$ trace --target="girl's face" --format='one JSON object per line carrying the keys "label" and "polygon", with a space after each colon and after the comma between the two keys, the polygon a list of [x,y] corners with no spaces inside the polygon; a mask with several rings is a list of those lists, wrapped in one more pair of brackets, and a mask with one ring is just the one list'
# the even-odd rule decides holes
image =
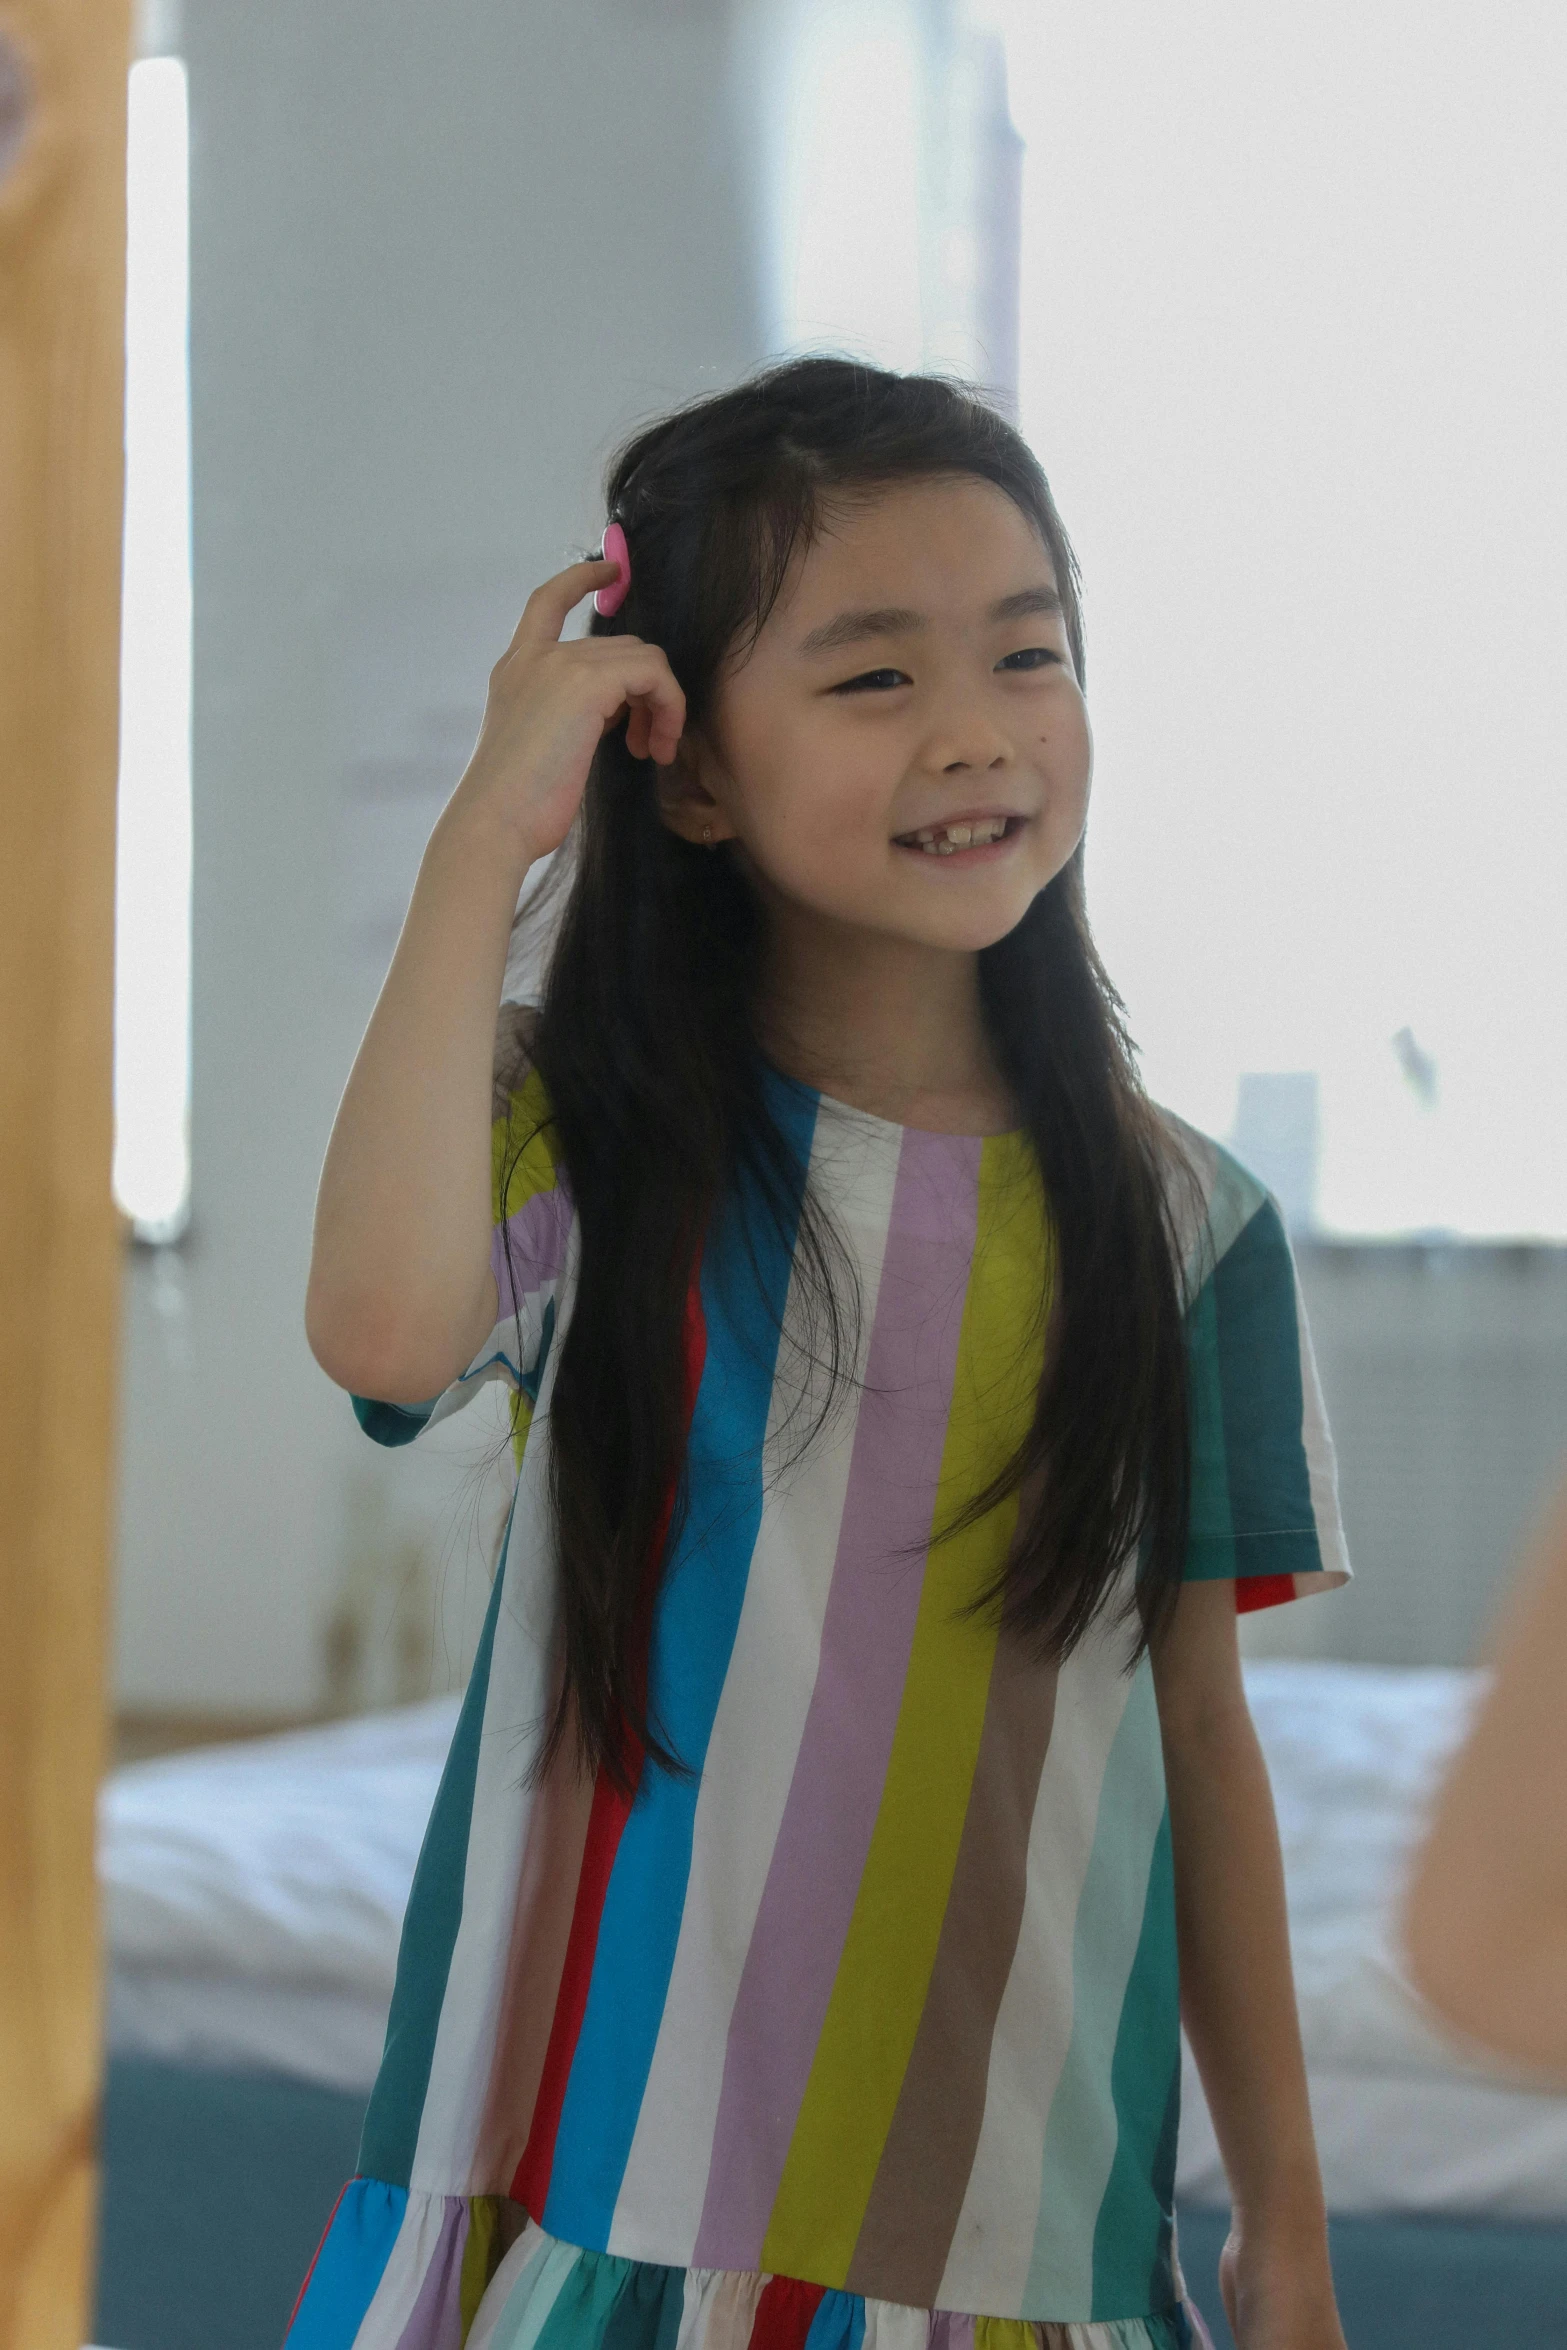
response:
{"label": "girl's face", "polygon": [[903,484],[834,514],[789,579],[749,657],[727,676],[709,717],[664,788],[664,817],[688,839],[728,840],[764,896],[845,925],[947,950],[980,951],[1011,931],[1072,855],[1084,828],[1092,756],[1085,705],[1071,661],[1050,559],[1032,525],[1000,489],[962,476]]}

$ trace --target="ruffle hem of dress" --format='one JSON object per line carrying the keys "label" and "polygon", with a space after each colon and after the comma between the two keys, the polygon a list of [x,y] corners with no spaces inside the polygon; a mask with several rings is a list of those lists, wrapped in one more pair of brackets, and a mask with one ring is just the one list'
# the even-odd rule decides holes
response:
{"label": "ruffle hem of dress", "polygon": [[284,2350],[523,2350],[1213,2350],[1202,2319],[1189,2299],[1153,2316],[1056,2323],[919,2308],[764,2273],[666,2266],[575,2246],[553,2237],[506,2197],[421,2194],[361,2176],[346,2187],[301,2294]]}

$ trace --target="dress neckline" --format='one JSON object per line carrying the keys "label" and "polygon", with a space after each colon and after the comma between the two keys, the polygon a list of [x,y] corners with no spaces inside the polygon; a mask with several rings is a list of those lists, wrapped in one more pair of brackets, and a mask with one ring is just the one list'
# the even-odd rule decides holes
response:
{"label": "dress neckline", "polygon": [[1016,1127],[973,1133],[966,1130],[942,1129],[904,1124],[845,1101],[804,1080],[792,1076],[763,1056],[763,1065],[769,1077],[787,1088],[810,1097],[838,1118],[887,1135],[912,1135],[935,1140],[976,1143],[1020,1140],[1026,1138],[1027,1129]]}

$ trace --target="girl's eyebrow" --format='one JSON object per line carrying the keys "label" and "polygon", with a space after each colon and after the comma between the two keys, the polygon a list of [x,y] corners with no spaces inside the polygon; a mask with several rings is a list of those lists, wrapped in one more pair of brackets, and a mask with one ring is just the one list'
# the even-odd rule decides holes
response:
{"label": "girl's eyebrow", "polygon": [[[800,642],[799,651],[807,656],[838,650],[870,639],[917,632],[927,625],[925,615],[909,607],[847,609],[808,633]],[[1053,585],[1040,583],[1005,596],[990,606],[986,618],[992,625],[1031,615],[1062,615],[1063,607],[1060,593]]]}

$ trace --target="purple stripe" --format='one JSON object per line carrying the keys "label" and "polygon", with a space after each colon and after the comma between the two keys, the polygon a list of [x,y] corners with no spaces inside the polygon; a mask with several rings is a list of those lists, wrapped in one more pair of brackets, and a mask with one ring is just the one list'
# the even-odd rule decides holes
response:
{"label": "purple stripe", "polygon": [[885,1780],[920,1602],[976,1227],[980,1142],[910,1131],[903,1138],[815,1683],[792,1781],[731,2017],[705,2202],[692,2263],[705,2267],[756,2269],[852,1914]]}
{"label": "purple stripe", "polygon": [[463,2335],[461,2304],[461,2271],[469,2224],[469,2204],[465,2198],[447,2198],[440,2233],[413,2309],[399,2338],[398,2350],[461,2350]]}
{"label": "purple stripe", "polygon": [[516,1312],[516,1301],[558,1279],[563,1266],[573,1210],[570,1193],[559,1179],[551,1189],[534,1194],[502,1225],[494,1227],[491,1260],[501,1300],[501,1314],[503,1319]]}

